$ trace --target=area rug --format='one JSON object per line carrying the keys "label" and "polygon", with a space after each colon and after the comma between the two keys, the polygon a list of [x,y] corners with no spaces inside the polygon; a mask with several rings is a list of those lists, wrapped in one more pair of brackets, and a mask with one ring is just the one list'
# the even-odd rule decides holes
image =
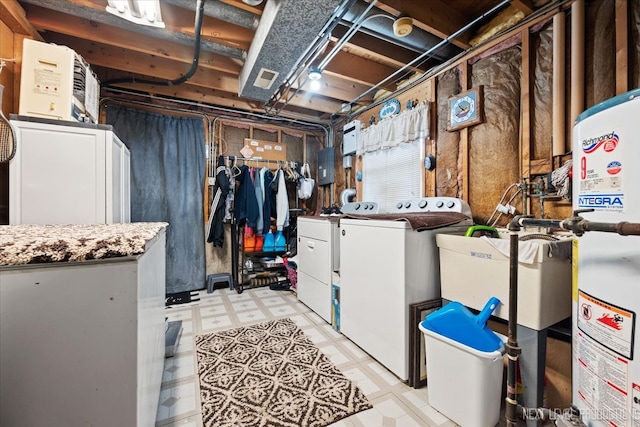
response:
{"label": "area rug", "polygon": [[258,324],[205,335],[196,336],[196,342],[202,406],[203,423],[205,427],[219,426],[224,427],[323,427],[371,407],[367,399],[354,383],[345,377],[296,325],[291,319],[280,319]]}

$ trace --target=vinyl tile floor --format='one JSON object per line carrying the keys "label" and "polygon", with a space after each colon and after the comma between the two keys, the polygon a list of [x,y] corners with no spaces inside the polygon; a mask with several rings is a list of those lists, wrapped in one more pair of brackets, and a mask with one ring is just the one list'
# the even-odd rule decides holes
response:
{"label": "vinyl tile floor", "polygon": [[335,427],[388,427],[457,426],[429,405],[426,388],[416,389],[409,387],[393,374],[344,336],[334,331],[332,327],[298,300],[294,292],[288,291],[273,291],[268,288],[252,288],[238,294],[235,290],[217,289],[212,293],[200,291],[200,301],[167,307],[165,316],[170,320],[182,320],[183,331],[174,357],[165,359],[163,378],[155,427],[203,427],[194,337],[199,335],[286,317],[292,319],[347,377],[355,381],[374,407],[353,415],[331,425]]}

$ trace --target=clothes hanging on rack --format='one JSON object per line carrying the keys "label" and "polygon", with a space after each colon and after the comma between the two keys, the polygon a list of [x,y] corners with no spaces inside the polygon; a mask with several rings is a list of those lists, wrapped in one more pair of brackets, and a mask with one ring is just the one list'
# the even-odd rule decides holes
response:
{"label": "clothes hanging on rack", "polygon": [[265,234],[269,231],[271,223],[271,218],[274,213],[275,215],[275,206],[276,202],[275,194],[270,184],[274,180],[274,175],[271,170],[267,168],[263,168],[261,171],[262,177],[262,181],[261,185],[264,192],[263,209],[263,234]]}
{"label": "clothes hanging on rack", "polygon": [[223,165],[219,165],[216,169],[216,175],[214,189],[214,197],[211,205],[209,218],[206,233],[208,243],[213,242],[214,247],[222,247],[224,242],[224,236],[223,221],[225,214],[226,199],[230,189],[229,170]]}
{"label": "clothes hanging on rack", "polygon": [[236,192],[235,203],[235,213],[237,221],[240,226],[247,225],[252,228],[256,228],[258,217],[258,203],[256,198],[254,186],[250,176],[250,170],[248,166],[242,165],[240,168],[240,173],[236,178],[236,184],[240,184]]}
{"label": "clothes hanging on rack", "polygon": [[256,227],[256,232],[259,236],[263,234],[263,228],[264,224],[263,217],[263,210],[264,202],[262,186],[261,175],[260,170],[255,170],[254,179],[254,184],[255,194],[257,202],[258,208],[258,217]]}
{"label": "clothes hanging on rack", "polygon": [[281,231],[289,225],[289,205],[284,173],[283,169],[279,169],[277,173],[278,184],[278,188],[276,200],[276,222],[277,230]]}
{"label": "clothes hanging on rack", "polygon": [[240,170],[234,161],[232,165],[230,163],[230,158],[225,156],[224,161],[226,167],[229,172],[229,176],[230,188],[226,200],[224,221],[231,222],[233,219],[233,210],[235,199],[235,190],[236,186],[235,177],[240,174]]}

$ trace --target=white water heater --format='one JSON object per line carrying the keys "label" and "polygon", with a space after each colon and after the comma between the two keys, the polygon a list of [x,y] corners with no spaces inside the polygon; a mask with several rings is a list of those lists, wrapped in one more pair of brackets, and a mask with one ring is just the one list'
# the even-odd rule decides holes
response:
{"label": "white water heater", "polygon": [[[640,237],[593,231],[575,238],[573,244],[573,363],[572,378],[573,402],[580,410],[588,426],[640,426],[640,349],[638,335],[638,317],[640,313]],[[640,88],[606,101],[587,110],[577,118],[573,134],[573,209],[593,209],[579,215],[591,222],[619,223],[623,221],[640,222],[640,123]]]}
{"label": "white water heater", "polygon": [[97,123],[98,119],[99,99],[99,81],[89,66],[81,56],[68,47],[48,43],[44,43],[29,39],[24,39],[20,90],[19,111],[21,115],[60,120],[89,122]]}

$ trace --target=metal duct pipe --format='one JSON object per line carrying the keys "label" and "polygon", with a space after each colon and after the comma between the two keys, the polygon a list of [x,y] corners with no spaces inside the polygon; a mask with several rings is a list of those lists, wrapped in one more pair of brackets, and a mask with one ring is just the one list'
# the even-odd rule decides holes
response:
{"label": "metal duct pipe", "polygon": [[436,45],[432,47],[416,58],[392,74],[387,77],[377,84],[349,102],[351,105],[355,104],[364,97],[373,91],[377,90],[381,86],[385,84],[397,76],[403,73],[410,68],[431,56],[431,54],[457,37],[473,26],[480,22],[486,17],[492,14],[511,2],[511,0],[504,0],[500,3],[458,30]]}
{"label": "metal duct pipe", "polygon": [[[384,17],[394,21],[397,17],[387,13],[378,11],[374,14],[370,14],[359,30],[360,32],[385,40],[393,40],[393,43],[403,48],[420,53],[441,41],[441,38],[419,28],[414,26],[413,31],[405,37],[399,37],[394,34],[392,25],[387,25],[386,21],[382,19],[368,19],[375,16],[380,18]],[[351,26],[358,15],[361,15],[366,8],[367,3],[363,1],[358,1],[349,11],[345,16],[346,25]],[[444,49],[442,49],[443,55],[435,55],[436,59],[442,60],[447,59],[457,54],[462,50],[453,45],[449,45]]]}
{"label": "metal duct pipe", "polygon": [[341,192],[340,197],[341,206],[343,206],[348,203],[351,202],[351,199],[356,196],[357,193],[356,189],[352,188],[348,188],[346,189],[345,189]]}

